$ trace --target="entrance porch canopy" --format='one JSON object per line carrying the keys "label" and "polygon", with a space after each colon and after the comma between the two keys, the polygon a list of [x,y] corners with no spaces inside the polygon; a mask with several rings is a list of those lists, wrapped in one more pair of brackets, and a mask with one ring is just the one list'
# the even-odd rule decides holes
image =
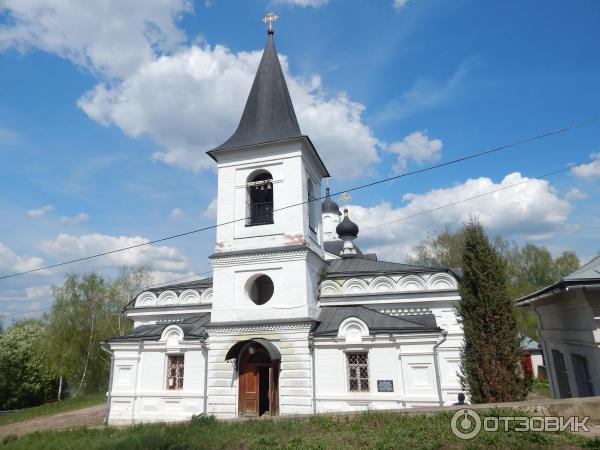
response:
{"label": "entrance porch canopy", "polygon": [[255,338],[253,339],[245,340],[238,342],[231,347],[225,356],[225,360],[237,359],[237,358],[242,350],[252,343],[258,344],[264,347],[268,353],[270,358],[273,362],[281,360],[281,355],[277,347],[271,342],[266,339],[262,338]]}

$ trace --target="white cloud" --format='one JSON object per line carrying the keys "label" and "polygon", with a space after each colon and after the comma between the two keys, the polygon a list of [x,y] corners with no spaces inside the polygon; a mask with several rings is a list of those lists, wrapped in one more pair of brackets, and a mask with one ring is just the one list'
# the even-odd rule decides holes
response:
{"label": "white cloud", "polygon": [[41,266],[43,264],[43,260],[39,257],[27,256],[20,256],[4,244],[0,243],[0,273],[3,274],[10,272],[22,272],[31,270]]}
{"label": "white cloud", "polygon": [[175,220],[176,220],[182,217],[183,215],[183,210],[179,208],[175,208],[171,211],[170,216],[171,218]]}
{"label": "white cloud", "polygon": [[589,179],[600,176],[600,152],[598,153],[592,153],[589,157],[593,160],[589,163],[578,165],[571,168],[571,173],[576,176],[582,178]]}
{"label": "white cloud", "polygon": [[570,203],[558,197],[554,188],[546,181],[537,180],[426,214],[417,216],[406,220],[398,220],[406,217],[494,190],[524,182],[529,179],[517,172],[507,175],[499,184],[486,177],[471,179],[451,187],[432,190],[423,194],[407,194],[402,197],[407,202],[405,206],[395,208],[385,201],[372,207],[350,206],[350,216],[360,227],[359,239],[363,242],[364,250],[368,247],[380,254],[381,259],[404,260],[410,253],[412,246],[433,231],[459,226],[473,217],[477,217],[492,235],[498,234],[510,238],[519,238],[531,240],[548,238],[565,226],[571,209]]}
{"label": "white cloud", "polygon": [[[138,236],[133,237],[123,236],[116,237],[102,234],[91,234],[78,236],[62,233],[53,240],[42,241],[39,246],[43,251],[54,258],[61,259],[73,259],[106,252],[125,247],[146,243],[149,240]],[[153,270],[164,272],[185,272],[189,270],[187,259],[177,248],[163,245],[147,245],[141,247],[100,257],[93,260],[94,267],[108,267],[131,266],[145,264],[151,264]]]}
{"label": "white cloud", "polygon": [[28,211],[26,213],[29,218],[36,219],[43,217],[46,213],[50,212],[54,209],[54,205],[49,204],[37,209],[32,209]]}
{"label": "white cloud", "polygon": [[565,194],[565,198],[569,200],[579,200],[584,199],[588,197],[587,193],[586,193],[575,187],[573,188],[572,188]]}
{"label": "white cloud", "polygon": [[7,25],[0,27],[0,50],[12,47],[26,52],[29,48],[37,48],[58,55],[95,72],[111,78],[128,76],[141,65],[154,59],[156,51],[165,52],[174,51],[187,37],[175,24],[183,13],[192,11],[192,3],[187,0],[144,0],[143,5],[136,0],[4,0],[0,5],[0,13],[8,16]]}
{"label": "white cloud", "polygon": [[418,164],[428,161],[436,161],[440,159],[443,145],[442,141],[438,139],[430,139],[427,135],[425,130],[414,132],[407,136],[402,141],[397,141],[384,148],[388,151],[398,155],[398,160],[392,169],[397,173],[404,170],[410,160]]}
{"label": "white cloud", "polygon": [[72,217],[63,216],[59,219],[63,225],[67,227],[79,225],[81,223],[86,221],[90,218],[88,214],[81,212]]}
{"label": "white cloud", "polygon": [[217,198],[215,197],[209,204],[206,210],[202,213],[203,217],[213,219],[217,217]]}
{"label": "white cloud", "polygon": [[[101,83],[80,99],[79,106],[93,119],[106,126],[114,124],[132,137],[149,136],[164,148],[153,155],[166,163],[197,171],[212,167],[214,163],[203,153],[226,140],[233,132],[239,120],[261,56],[261,51],[233,53],[223,46],[210,47],[205,45],[190,47],[146,64],[122,83],[110,84]],[[377,147],[379,143],[372,131],[362,120],[364,106],[350,100],[344,92],[326,93],[318,76],[307,79],[293,78],[287,71],[286,58],[282,56],[281,60],[302,131],[310,136],[329,168],[336,177],[348,179],[364,175],[365,169],[378,160]]]}
{"label": "white cloud", "polygon": [[394,0],[393,6],[398,10],[403,8],[408,4],[410,0]]}
{"label": "white cloud", "polygon": [[[177,19],[193,9],[189,0],[146,0],[142,8],[136,0],[5,0],[0,11],[9,17],[8,25],[0,27],[0,49],[13,48],[24,50],[33,47],[56,54],[92,71],[102,81],[77,102],[89,117],[106,126],[115,125],[128,135],[134,137],[148,136],[160,146],[153,156],[166,163],[197,171],[213,167],[213,163],[203,152],[221,143],[235,130],[260,59],[261,51],[235,53],[222,46],[184,45],[188,37],[177,26]],[[308,79],[294,78],[287,71],[286,57],[281,58],[302,131],[310,136],[335,177],[348,179],[364,175],[378,159],[377,148],[380,143],[362,119],[364,105],[353,101],[343,92],[326,92],[318,76]],[[297,5],[317,7],[326,4],[328,0],[287,0]]]}
{"label": "white cloud", "polygon": [[277,3],[293,5],[293,6],[310,7],[318,8],[329,3],[329,0],[276,0]]}

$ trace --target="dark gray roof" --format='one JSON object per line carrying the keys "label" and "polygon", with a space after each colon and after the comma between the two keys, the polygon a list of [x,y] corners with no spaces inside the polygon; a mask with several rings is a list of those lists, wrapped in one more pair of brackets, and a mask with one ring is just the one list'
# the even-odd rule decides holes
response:
{"label": "dark gray roof", "polygon": [[[340,253],[343,247],[343,241],[339,240],[332,241],[324,241],[324,248],[327,252],[340,257]],[[362,258],[364,256],[362,252],[355,243],[354,248],[357,253],[356,257]]]}
{"label": "dark gray roof", "polygon": [[143,292],[149,291],[155,293],[159,293],[167,290],[171,290],[179,293],[185,290],[191,289],[193,290],[202,291],[206,289],[211,288],[213,284],[213,277],[204,278],[182,283],[167,285],[148,289]]}
{"label": "dark gray roof", "polygon": [[209,313],[181,320],[173,321],[168,321],[151,325],[143,325],[136,327],[130,335],[113,337],[107,340],[109,342],[120,341],[159,340],[165,328],[171,325],[177,325],[184,331],[184,339],[207,339],[206,327],[210,322],[210,313]]}
{"label": "dark gray roof", "polygon": [[422,273],[445,272],[449,272],[449,269],[444,268],[428,267],[367,259],[366,258],[345,258],[329,261],[327,268],[327,277],[333,278],[343,276],[396,274],[405,273]]}
{"label": "dark gray roof", "polygon": [[269,34],[259,67],[257,72],[238,127],[234,134],[225,142],[207,153],[212,157],[212,153],[227,149],[300,137],[301,133],[273,40],[273,35]]}
{"label": "dark gray roof", "polygon": [[600,281],[600,256],[597,256],[577,270],[563,278],[566,281],[587,281],[596,280]]}
{"label": "dark gray roof", "polygon": [[381,333],[403,333],[412,332],[435,331],[439,330],[435,318],[434,314],[428,314],[396,317],[373,310],[363,306],[343,306],[341,307],[322,307],[318,319],[319,323],[314,330],[314,335],[337,335],[341,323],[346,319],[350,317],[355,317],[360,319],[368,326],[370,334]]}
{"label": "dark gray roof", "polygon": [[537,291],[520,298],[515,301],[518,307],[527,305],[537,298],[556,289],[561,289],[568,286],[579,285],[600,285],[600,256],[597,256],[577,270],[548,286]]}

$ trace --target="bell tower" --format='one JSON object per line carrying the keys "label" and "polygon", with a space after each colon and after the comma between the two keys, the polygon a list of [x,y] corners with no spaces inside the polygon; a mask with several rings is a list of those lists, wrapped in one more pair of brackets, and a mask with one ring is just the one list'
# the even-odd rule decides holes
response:
{"label": "bell tower", "polygon": [[275,47],[272,27],[270,22],[266,45],[239,124],[232,136],[219,146],[209,151],[208,155],[216,161],[218,177],[217,223],[224,225],[217,227],[215,252],[211,257],[214,268],[214,292],[211,322],[216,323],[287,319],[317,318],[317,287],[323,263],[322,228],[320,202],[310,200],[319,198],[321,179],[330,176],[309,137],[301,133]]}

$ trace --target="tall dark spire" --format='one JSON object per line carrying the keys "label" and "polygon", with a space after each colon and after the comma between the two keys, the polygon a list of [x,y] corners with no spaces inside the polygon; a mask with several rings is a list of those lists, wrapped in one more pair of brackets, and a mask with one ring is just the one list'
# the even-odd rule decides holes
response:
{"label": "tall dark spire", "polygon": [[271,28],[267,33],[267,42],[249,95],[238,127],[234,134],[224,143],[209,152],[232,148],[300,137],[301,133],[273,40],[273,32]]}

